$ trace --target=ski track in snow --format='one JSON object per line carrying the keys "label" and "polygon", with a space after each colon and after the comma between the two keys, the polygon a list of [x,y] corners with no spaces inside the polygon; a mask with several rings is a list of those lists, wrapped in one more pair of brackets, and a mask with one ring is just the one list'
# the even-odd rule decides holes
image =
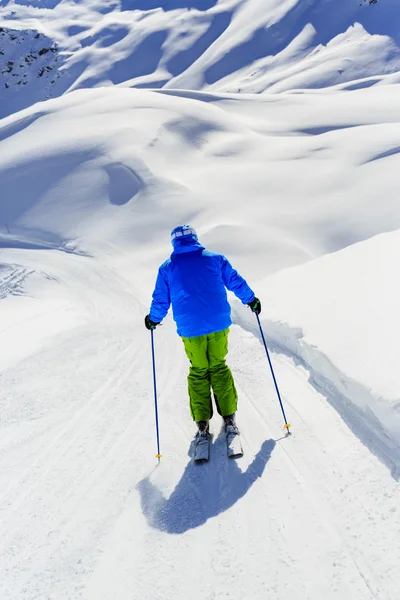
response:
{"label": "ski track in snow", "polygon": [[3,266],[0,265],[0,299],[4,299],[9,295],[21,295],[23,292],[23,282],[34,272],[18,266],[13,267]]}
{"label": "ski track in snow", "polygon": [[[300,394],[313,403],[319,418],[335,422],[332,438],[337,448],[353,460],[342,463],[335,455],[335,450],[327,451],[316,419],[309,428],[298,414],[290,401],[289,407],[293,417],[294,436],[282,439],[272,386],[260,355],[261,349],[255,340],[247,338],[235,327],[230,345],[235,348],[231,361],[237,376],[241,401],[240,419],[246,455],[241,461],[227,461],[224,438],[218,435],[218,421],[213,421],[214,435],[210,463],[200,467],[189,462],[175,487],[169,479],[177,475],[171,462],[177,460],[182,466],[182,457],[165,455],[161,464],[150,477],[139,483],[143,511],[153,531],[141,526],[136,537],[138,518],[128,506],[121,516],[121,523],[94,575],[85,597],[109,598],[115,582],[124,576],[126,597],[147,598],[172,594],[177,597],[212,598],[316,598],[320,597],[395,598],[398,580],[395,556],[399,545],[396,529],[386,530],[377,550],[373,540],[382,526],[382,512],[392,519],[398,499],[397,486],[381,464],[360,444],[319,394],[310,388],[305,375],[286,359],[280,359],[278,373],[287,386],[284,393],[289,399]],[[256,368],[250,375],[240,368],[243,352]],[[381,476],[384,471],[388,502],[381,506]],[[393,548],[393,561],[389,567],[381,550],[386,547]],[[120,548],[120,534],[131,526],[127,547]],[[201,591],[188,586],[200,571],[202,575]],[[362,519],[365,539],[360,539],[360,527],[353,528],[353,522]],[[376,485],[365,482],[365,472],[377,477]],[[174,401],[174,414],[187,409]],[[179,566],[175,577],[168,575],[175,564]],[[133,546],[133,540],[142,550],[139,557]],[[188,574],[187,583],[180,580],[181,572]],[[170,438],[176,438],[174,423]],[[173,535],[175,539],[165,539],[165,533]],[[150,581],[147,569],[152,564]],[[272,401],[271,407],[265,404],[268,398]],[[164,453],[169,443],[164,440]],[[204,548],[203,534],[208,539]],[[179,396],[185,403],[185,393]],[[178,534],[185,538],[176,540]]]}
{"label": "ski track in snow", "polygon": [[[228,461],[218,414],[212,419],[213,440],[210,463],[198,467],[186,455],[193,431],[186,398],[186,358],[170,319],[156,333],[162,460],[156,467],[149,338],[145,330],[138,339],[126,333],[126,326],[104,330],[108,333],[84,377],[73,377],[77,366],[68,353],[69,338],[58,337],[67,367],[58,380],[62,389],[65,377],[72,377],[80,404],[69,403],[40,415],[36,421],[24,420],[4,425],[0,449],[1,599],[8,600],[69,599],[151,599],[164,597],[238,600],[246,597],[305,600],[344,598],[396,600],[399,583],[397,560],[399,549],[398,487],[387,470],[352,434],[326,400],[309,385],[307,372],[284,356],[272,355],[294,435],[284,438],[280,412],[261,345],[251,334],[234,325],[231,332],[229,361],[234,371],[240,396],[239,424],[242,430],[245,455],[240,461]],[[19,368],[45,372],[49,354],[44,350],[10,370],[18,402]],[[89,280],[96,321],[108,309],[110,298],[96,292]],[[90,334],[72,336],[82,355],[91,356]],[[60,279],[65,280],[65,265],[72,257],[56,257]],[[100,367],[105,346],[110,346],[106,369]],[[49,271],[47,255],[43,254],[41,267]],[[108,280],[116,293],[121,282]],[[84,394],[90,378],[93,392]]]}
{"label": "ski track in snow", "polygon": [[[9,421],[6,401],[0,414],[2,424],[2,439],[0,443],[0,517],[2,536],[0,543],[1,569],[0,598],[41,598],[52,593],[55,598],[80,596],[80,583],[98,550],[97,543],[107,522],[113,520],[113,511],[121,499],[119,479],[125,467],[118,458],[124,454],[130,471],[126,443],[145,407],[139,403],[145,393],[135,381],[134,373],[141,361],[134,349],[134,342],[130,338],[125,344],[120,330],[112,340],[112,328],[107,340],[96,339],[96,355],[88,372],[80,362],[84,356],[90,364],[93,353],[92,333],[86,330],[72,339],[75,349],[71,345],[70,334],[60,335],[55,343],[69,366],[65,372],[54,373],[48,370],[50,356],[55,354],[51,346],[25,360],[16,368],[2,374],[4,389],[8,383],[14,391],[14,402],[21,405],[14,411],[25,417]],[[47,371],[47,379],[58,380],[60,388],[56,393],[62,398],[68,382],[62,377],[71,378],[78,397],[82,394],[86,400],[78,405],[73,397],[68,398],[59,406],[50,402],[42,408],[39,398],[28,399],[22,383],[43,377]],[[65,282],[66,273],[61,268],[66,262],[62,256],[48,258],[44,254],[42,266],[48,268],[55,263]],[[15,269],[4,279],[9,283],[19,281],[27,271]],[[92,394],[87,394],[94,384],[85,380],[85,375],[99,382]],[[92,290],[91,303],[96,308],[96,293]],[[85,301],[77,279],[75,283],[80,297]],[[132,412],[132,394],[138,404]],[[97,299],[97,308],[101,316],[101,300]],[[37,386],[36,396],[46,385]],[[112,281],[108,276],[107,286],[112,288]],[[106,352],[106,360],[98,358]]]}

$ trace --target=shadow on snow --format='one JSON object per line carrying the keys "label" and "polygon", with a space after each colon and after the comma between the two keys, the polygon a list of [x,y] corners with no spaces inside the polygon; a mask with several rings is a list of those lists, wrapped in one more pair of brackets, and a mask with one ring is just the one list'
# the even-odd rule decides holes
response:
{"label": "shadow on snow", "polygon": [[187,465],[182,477],[170,497],[166,499],[148,477],[139,482],[137,487],[141,497],[142,510],[149,524],[158,530],[173,534],[181,534],[202,525],[209,519],[222,513],[230,508],[245,495],[256,480],[262,476],[266,465],[276,444],[274,440],[270,439],[265,441],[254,459],[245,472],[241,471],[236,461],[227,459],[222,470],[214,460],[206,464],[198,465],[190,461]]}
{"label": "shadow on snow", "polygon": [[[268,26],[264,25],[254,31],[253,35],[228,51],[205,71],[205,82],[210,85],[262,58],[269,56],[275,56],[283,51],[297,38],[307,25],[312,25],[314,32],[312,47],[322,45],[326,46],[329,42],[359,22],[370,35],[388,35],[398,46],[400,42],[400,35],[396,20],[392,18],[394,7],[394,0],[388,0],[387,4],[379,6],[376,10],[362,10],[368,7],[361,7],[356,3],[342,3],[338,5],[337,0],[327,0],[324,4],[315,0],[307,2],[297,2],[278,22]],[[393,56],[397,56],[398,49],[394,45],[392,51]]]}

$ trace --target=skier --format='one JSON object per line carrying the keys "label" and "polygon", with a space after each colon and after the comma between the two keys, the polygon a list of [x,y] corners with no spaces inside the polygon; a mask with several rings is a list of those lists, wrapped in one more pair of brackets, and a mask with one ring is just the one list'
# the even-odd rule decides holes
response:
{"label": "skier", "polygon": [[188,379],[188,387],[191,414],[198,427],[198,436],[209,437],[209,422],[213,413],[211,394],[212,389],[218,413],[223,417],[226,433],[239,434],[235,419],[238,398],[231,372],[225,361],[228,350],[228,337],[229,327],[232,323],[226,289],[230,290],[245,304],[258,314],[261,312],[261,303],[244,279],[233,268],[225,256],[207,250],[199,243],[196,231],[189,225],[176,226],[171,233],[171,241],[174,249],[169,259],[163,263],[159,269],[149,314],[145,318],[145,327],[150,330],[155,328],[166,316],[171,303],[178,333],[182,338],[185,350],[191,364]]}

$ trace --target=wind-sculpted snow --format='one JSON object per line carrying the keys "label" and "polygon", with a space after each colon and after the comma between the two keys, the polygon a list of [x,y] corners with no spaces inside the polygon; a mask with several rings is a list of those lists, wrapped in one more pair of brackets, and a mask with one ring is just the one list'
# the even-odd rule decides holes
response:
{"label": "wind-sculpted snow", "polygon": [[44,250],[53,250],[80,255],[88,256],[89,254],[78,247],[75,240],[69,240],[40,229],[25,227],[14,227],[12,231],[5,234],[0,234],[0,249],[7,249]]}
{"label": "wind-sculpted snow", "polygon": [[[400,69],[400,39],[397,24],[400,11],[397,0],[386,0],[371,6],[348,0],[277,1],[273,0],[191,1],[172,0],[168,2],[126,0],[113,4],[106,1],[77,3],[67,0],[60,2],[27,2],[13,5],[13,11],[6,2],[0,10],[0,24],[4,31],[12,33],[13,42],[8,38],[3,49],[6,57],[22,42],[28,53],[38,34],[44,39],[41,29],[53,40],[45,46],[61,50],[52,62],[48,57],[27,69],[12,64],[19,79],[12,79],[12,88],[22,86],[23,92],[18,94],[3,88],[0,117],[36,102],[78,88],[115,85],[144,88],[166,88],[248,93],[274,92],[342,85],[358,86],[354,81],[368,79],[373,86],[392,74],[395,78]],[[33,19],[39,33],[29,31]],[[15,61],[8,57],[4,67],[9,68],[8,61]],[[8,77],[2,81],[11,86]],[[20,31],[11,31],[17,26]]]}

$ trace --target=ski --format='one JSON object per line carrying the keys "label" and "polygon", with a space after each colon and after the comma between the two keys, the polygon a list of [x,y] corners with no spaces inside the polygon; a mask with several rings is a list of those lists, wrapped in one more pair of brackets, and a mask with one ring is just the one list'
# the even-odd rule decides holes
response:
{"label": "ski", "polygon": [[211,434],[207,432],[207,433],[201,435],[197,434],[195,439],[194,454],[194,463],[201,464],[206,462],[209,460],[210,450]]}
{"label": "ski", "polygon": [[227,454],[228,458],[239,458],[243,456],[243,450],[240,439],[240,435],[239,431],[236,426],[228,426],[226,430]]}

